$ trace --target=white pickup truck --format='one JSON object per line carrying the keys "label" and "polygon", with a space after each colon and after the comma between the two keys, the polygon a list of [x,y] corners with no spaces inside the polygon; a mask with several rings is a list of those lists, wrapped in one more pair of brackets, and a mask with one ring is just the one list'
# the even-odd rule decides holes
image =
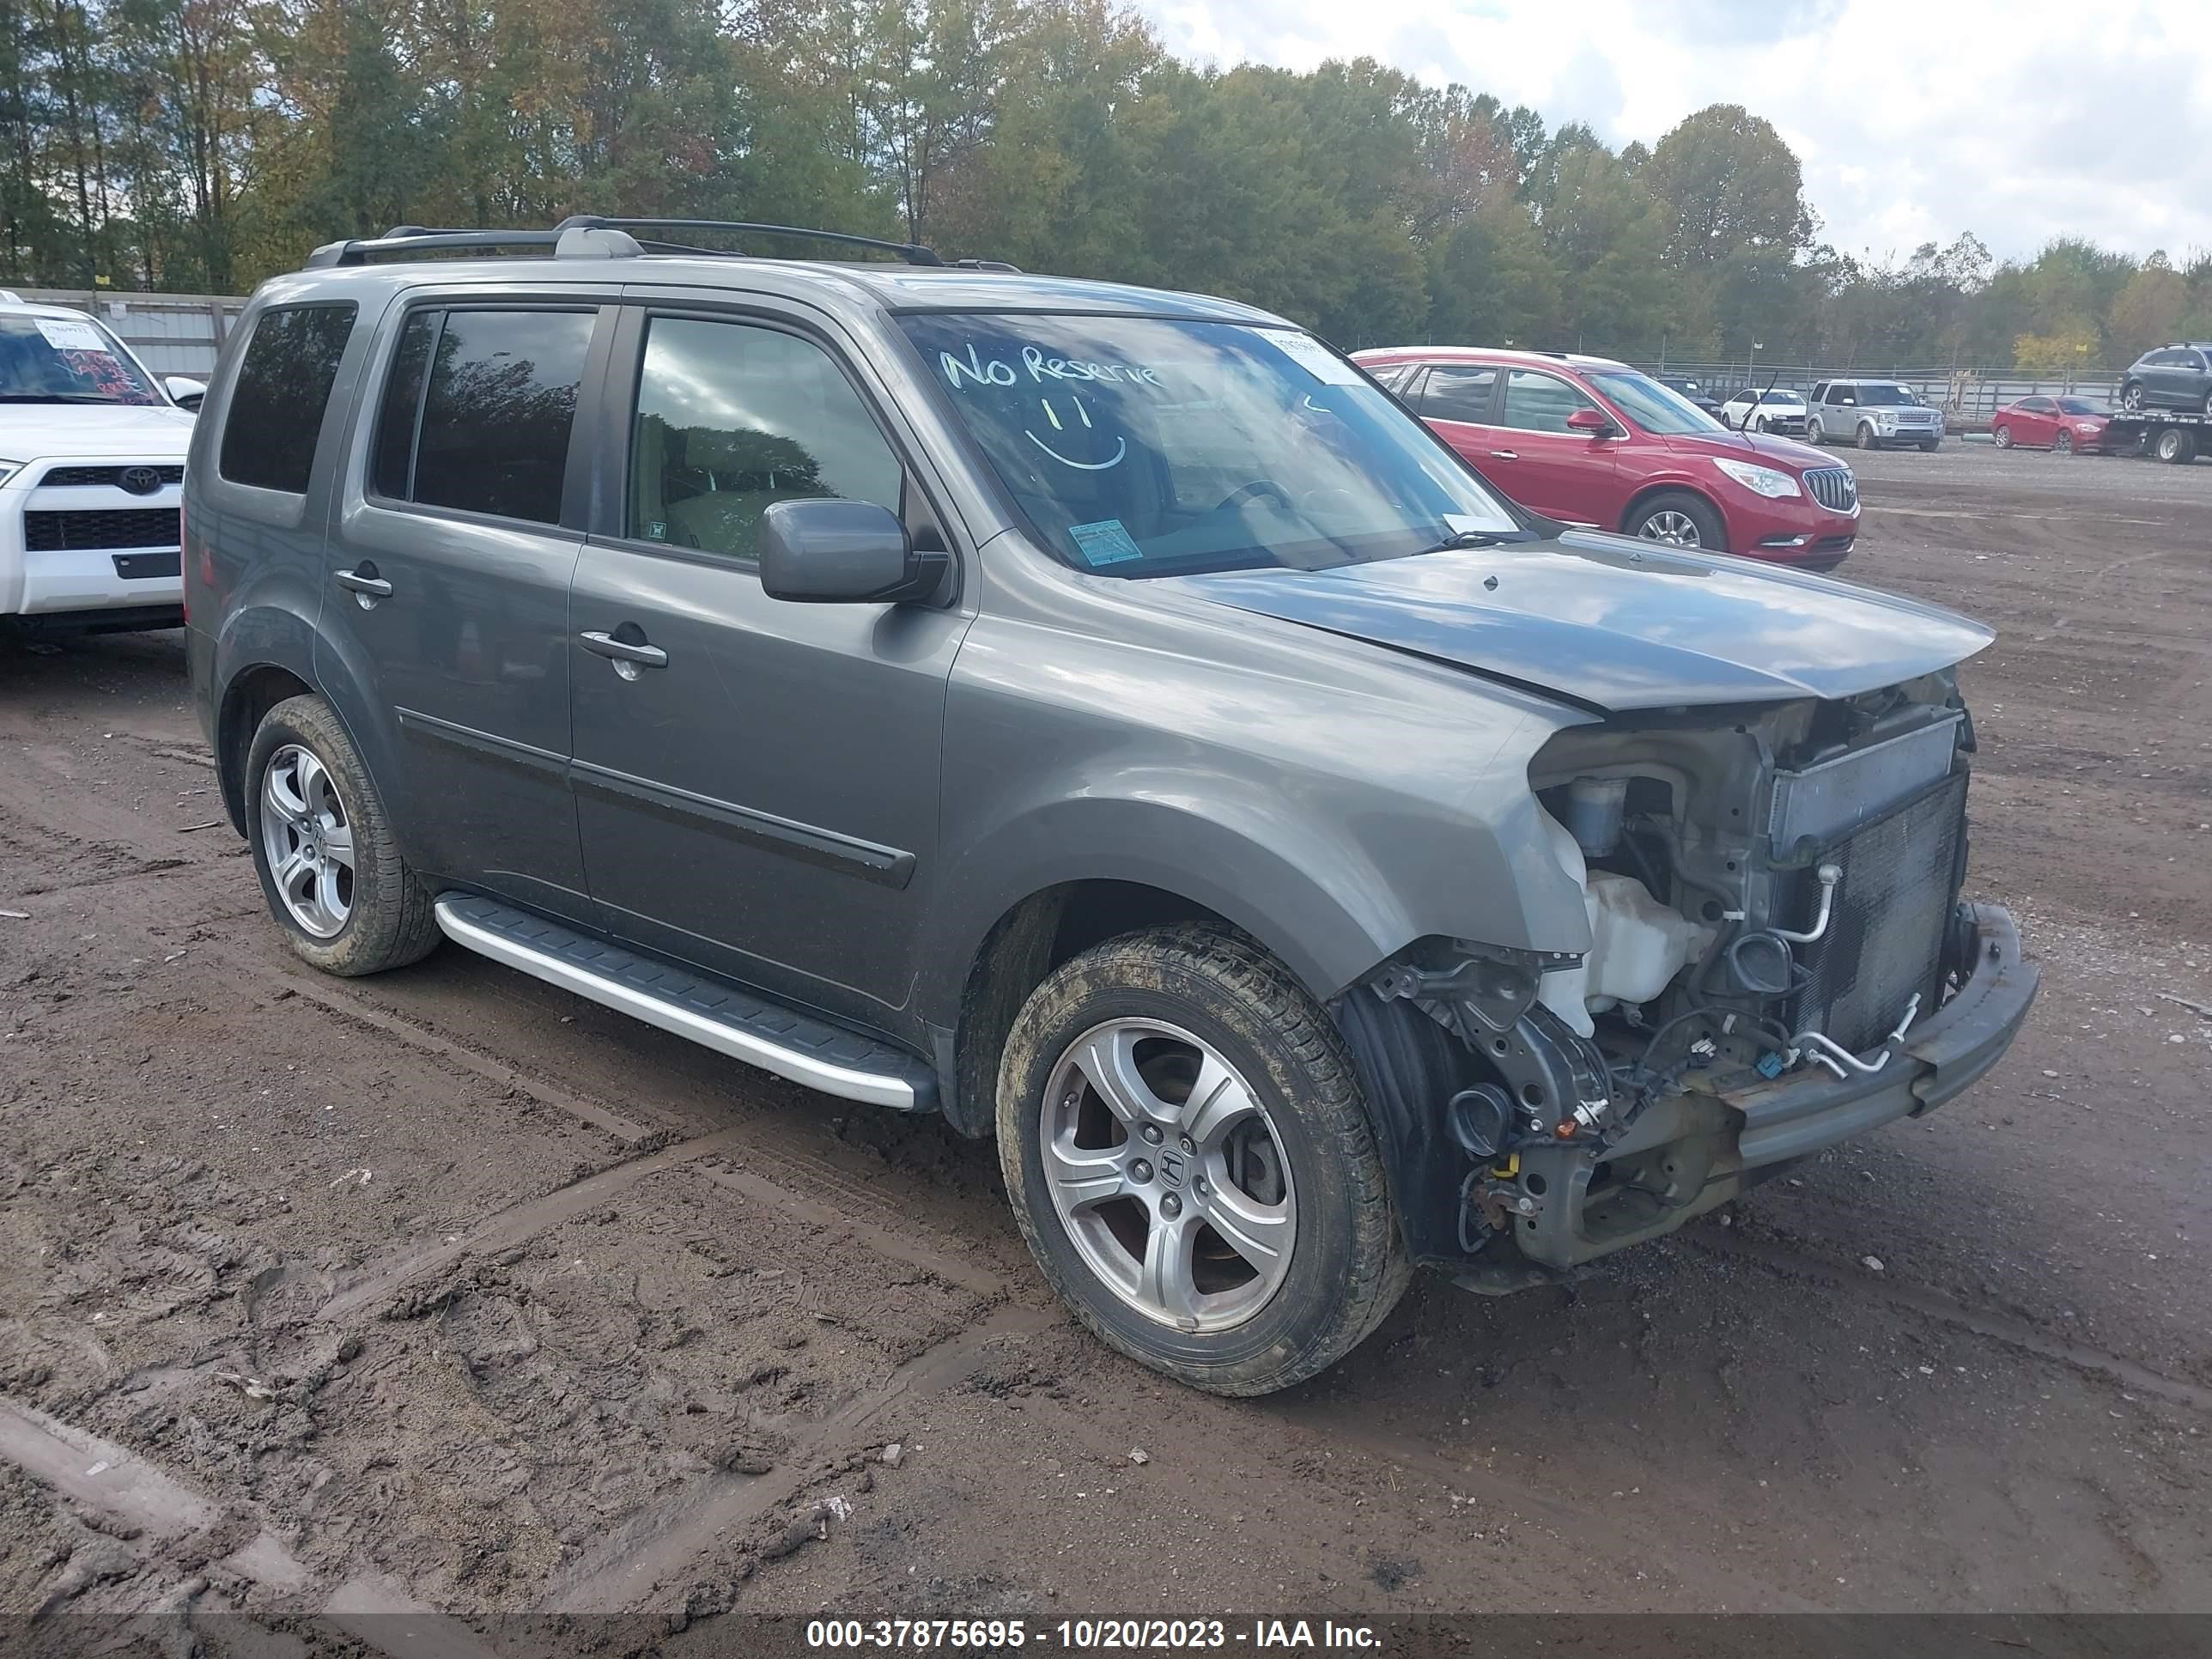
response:
{"label": "white pickup truck", "polygon": [[182,621],[179,517],[184,465],[202,384],[185,378],[157,378],[98,319],[78,310],[25,302],[14,292],[0,289],[0,619],[33,628],[104,630],[173,626]]}

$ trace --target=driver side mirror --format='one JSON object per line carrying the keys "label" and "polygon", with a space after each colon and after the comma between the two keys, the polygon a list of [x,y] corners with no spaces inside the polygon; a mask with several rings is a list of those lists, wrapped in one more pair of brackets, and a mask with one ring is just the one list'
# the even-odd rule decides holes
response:
{"label": "driver side mirror", "polygon": [[1565,424],[1568,430],[1586,434],[1595,440],[1621,434],[1621,430],[1601,410],[1585,407],[1574,410],[1566,417]]}
{"label": "driver side mirror", "polygon": [[1853,395],[1845,394],[1838,398],[1837,401],[1842,405],[1850,406],[1856,405],[1856,400]]}
{"label": "driver side mirror", "polygon": [[198,380],[179,376],[164,377],[163,385],[167,393],[179,406],[195,413],[198,412],[207,389],[204,383]]}
{"label": "driver side mirror", "polygon": [[771,598],[800,603],[898,603],[929,599],[939,590],[951,562],[946,552],[916,550],[900,518],[875,502],[834,498],[814,498],[775,501],[764,510],[760,524],[759,564],[763,588]]}

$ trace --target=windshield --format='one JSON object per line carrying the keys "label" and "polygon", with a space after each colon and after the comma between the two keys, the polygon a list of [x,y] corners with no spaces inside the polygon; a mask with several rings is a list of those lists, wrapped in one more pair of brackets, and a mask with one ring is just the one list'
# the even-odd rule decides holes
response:
{"label": "windshield", "polygon": [[1780,389],[1773,389],[1762,392],[1759,400],[1763,404],[1796,404],[1803,403],[1802,395],[1792,390]]}
{"label": "windshield", "polygon": [[2094,416],[2105,414],[2105,410],[2087,399],[2076,397],[2062,397],[2057,399],[2058,409],[2063,413],[2078,416]]}
{"label": "windshield", "polygon": [[1668,385],[1634,371],[1591,371],[1587,379],[1646,432],[1660,435],[1705,434],[1725,430],[1722,424]]}
{"label": "windshield", "polygon": [[1480,481],[1395,400],[1310,336],[1294,330],[1139,318],[963,314],[908,316],[901,323],[1012,495],[1049,546],[1074,568],[1117,576],[1142,577],[1272,567],[1315,569],[1432,551],[1458,538],[1516,535],[1519,525]]}
{"label": "windshield", "polygon": [[112,337],[89,317],[51,317],[34,315],[0,315],[0,403],[108,404],[158,405],[164,401]]}
{"label": "windshield", "polygon": [[1905,388],[1900,386],[1875,383],[1862,383],[1856,387],[1857,401],[1863,406],[1917,406],[1917,399]]}

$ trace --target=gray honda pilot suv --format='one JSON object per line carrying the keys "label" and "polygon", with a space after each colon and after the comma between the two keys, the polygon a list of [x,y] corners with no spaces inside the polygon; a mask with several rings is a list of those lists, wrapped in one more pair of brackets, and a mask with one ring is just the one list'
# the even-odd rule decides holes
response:
{"label": "gray honda pilot suv", "polygon": [[1992,636],[1960,616],[1829,580],[1559,526],[1513,507],[1338,352],[1277,317],[1224,301],[943,264],[925,247],[845,264],[734,256],[694,245],[730,228],[581,218],[543,233],[398,233],[326,248],[255,295],[210,390],[189,462],[185,540],[191,673],[228,810],[290,946],[336,975],[408,964],[445,939],[823,1092],[997,1136],[1008,1197],[1042,1271],[1091,1330],[1141,1363],[1209,1390],[1256,1395],[1316,1374],[1364,1338],[1423,1265],[1486,1293],[1549,1282],[1706,1212],[1823,1146],[1942,1103],[1989,1070],[2021,1026],[2038,983],[2005,910],[1960,901],[1972,732],[1954,670]]}

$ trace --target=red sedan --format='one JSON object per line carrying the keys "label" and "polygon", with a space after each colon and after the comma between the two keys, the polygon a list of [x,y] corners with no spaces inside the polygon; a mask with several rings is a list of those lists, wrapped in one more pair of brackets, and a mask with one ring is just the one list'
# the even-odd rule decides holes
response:
{"label": "red sedan", "polygon": [[2109,447],[2105,434],[2112,416],[2086,398],[2075,396],[2030,396],[1998,409],[1992,416],[1992,439],[2000,449],[2016,447],[2049,448],[2058,453],[2106,452]]}

